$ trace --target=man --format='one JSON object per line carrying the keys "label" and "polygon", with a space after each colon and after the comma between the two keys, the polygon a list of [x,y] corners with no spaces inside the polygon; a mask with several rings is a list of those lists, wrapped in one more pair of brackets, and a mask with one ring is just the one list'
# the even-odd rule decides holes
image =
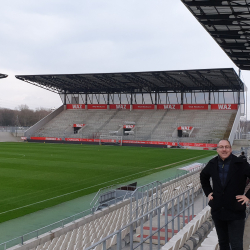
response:
{"label": "man", "polygon": [[[232,154],[232,149],[229,140],[220,140],[217,147],[218,156],[209,161],[205,168],[201,171],[200,178],[201,184],[205,194],[209,200],[209,205],[211,208],[211,212],[219,240],[220,250],[229,250],[231,245],[231,250],[243,250],[243,240],[246,204],[250,198],[250,189],[244,196],[244,191],[247,177],[250,177],[250,168],[247,162],[239,158]],[[212,179],[212,187],[210,184],[210,176]]]}
{"label": "man", "polygon": [[247,161],[247,159],[245,155],[244,151],[242,151],[240,156],[238,157],[241,158],[245,161]]}

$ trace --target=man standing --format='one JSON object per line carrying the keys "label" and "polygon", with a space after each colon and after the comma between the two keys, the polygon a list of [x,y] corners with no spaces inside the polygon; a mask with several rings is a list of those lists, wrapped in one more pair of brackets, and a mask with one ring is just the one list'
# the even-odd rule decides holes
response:
{"label": "man standing", "polygon": [[238,157],[241,158],[245,161],[247,161],[247,159],[245,155],[244,151],[242,151],[240,156]]}
{"label": "man standing", "polygon": [[[209,200],[208,204],[211,208],[211,212],[219,240],[220,250],[230,250],[230,244],[232,250],[243,250],[243,241],[245,218],[246,203],[250,200],[250,189],[245,195],[244,193],[247,177],[250,177],[250,168],[247,162],[239,158],[232,154],[232,149],[229,140],[220,140],[217,147],[218,156],[209,161],[205,168],[201,171],[200,178],[201,184],[205,194]],[[212,186],[210,185],[210,178],[212,179]]]}

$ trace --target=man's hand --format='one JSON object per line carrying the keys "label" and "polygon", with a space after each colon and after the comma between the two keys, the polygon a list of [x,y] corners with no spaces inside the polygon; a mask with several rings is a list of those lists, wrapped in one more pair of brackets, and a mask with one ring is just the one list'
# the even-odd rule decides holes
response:
{"label": "man's hand", "polygon": [[242,205],[250,201],[249,200],[245,195],[237,195],[236,198],[238,201],[238,202],[242,202]]}
{"label": "man's hand", "polygon": [[213,200],[213,195],[212,197],[213,193],[212,191],[208,196],[209,201],[212,200]]}

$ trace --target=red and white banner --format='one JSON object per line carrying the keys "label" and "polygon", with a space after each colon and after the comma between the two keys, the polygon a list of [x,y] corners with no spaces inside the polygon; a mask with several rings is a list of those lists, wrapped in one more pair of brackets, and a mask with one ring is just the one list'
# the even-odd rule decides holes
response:
{"label": "red and white banner", "polygon": [[181,126],[176,129],[181,130],[191,130],[194,128],[190,126]]}
{"label": "red and white banner", "polygon": [[175,110],[179,110],[181,106],[180,104],[158,104],[157,107],[158,111],[159,110],[165,109],[163,110],[168,109]]}
{"label": "red and white banner", "polygon": [[130,110],[130,104],[110,104],[109,107],[111,109],[117,109],[126,110]]}
{"label": "red and white banner", "polygon": [[27,140],[27,137],[21,137],[21,140]]}
{"label": "red and white banner", "polygon": [[107,109],[107,104],[89,104],[87,105],[88,109]]}
{"label": "red and white banner", "polygon": [[67,104],[66,107],[68,109],[85,109],[85,104]]}
{"label": "red and white banner", "polygon": [[123,125],[123,129],[124,128],[130,129],[129,128],[131,129],[135,127],[135,125]]}
{"label": "red and white banner", "polygon": [[211,104],[211,110],[237,110],[238,108],[238,104]]}
{"label": "red and white banner", "polygon": [[217,147],[217,144],[213,144],[201,143],[190,143],[180,142],[179,144],[182,146],[186,146],[197,147],[201,147],[205,148],[203,147],[209,148],[207,147],[213,148]]}
{"label": "red and white banner", "polygon": [[153,104],[133,104],[133,109],[137,110],[140,109],[154,109],[155,107],[155,105]]}
{"label": "red and white banner", "polygon": [[183,110],[208,110],[208,104],[183,104]]}
{"label": "red and white banner", "polygon": [[86,125],[84,124],[73,124],[73,127],[84,127]]}
{"label": "red and white banner", "polygon": [[[124,140],[121,142],[129,144],[138,144],[163,145],[174,146],[178,146],[178,144],[177,142],[172,142],[152,141],[146,141],[128,140]],[[197,143],[188,143],[180,142],[179,145],[183,146],[196,147],[203,147],[205,150],[209,148],[213,148],[217,147],[217,144]],[[96,139],[76,138],[65,138],[65,141],[80,142],[99,142],[100,140],[101,139]],[[29,139],[34,140],[47,140],[58,141],[62,141],[62,139],[61,138],[51,137],[32,137]],[[102,142],[116,142],[112,139],[102,139]]]}
{"label": "red and white banner", "polygon": [[93,139],[79,138],[65,138],[65,141],[69,141],[80,142],[99,142],[99,139]]}
{"label": "red and white banner", "polygon": [[47,140],[58,141],[62,141],[62,138],[50,137],[32,137],[29,139],[36,140]]}

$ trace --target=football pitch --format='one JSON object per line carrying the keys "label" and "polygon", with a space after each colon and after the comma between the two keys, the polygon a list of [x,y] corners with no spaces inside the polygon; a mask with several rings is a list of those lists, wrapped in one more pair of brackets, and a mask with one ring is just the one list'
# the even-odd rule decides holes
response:
{"label": "football pitch", "polygon": [[97,191],[101,188],[114,184],[123,183],[127,183],[138,178],[185,163],[195,161],[208,156],[214,155],[215,151],[177,149],[155,148],[106,146],[63,144],[23,143],[0,143],[0,222],[6,221],[15,218],[83,196]]}

